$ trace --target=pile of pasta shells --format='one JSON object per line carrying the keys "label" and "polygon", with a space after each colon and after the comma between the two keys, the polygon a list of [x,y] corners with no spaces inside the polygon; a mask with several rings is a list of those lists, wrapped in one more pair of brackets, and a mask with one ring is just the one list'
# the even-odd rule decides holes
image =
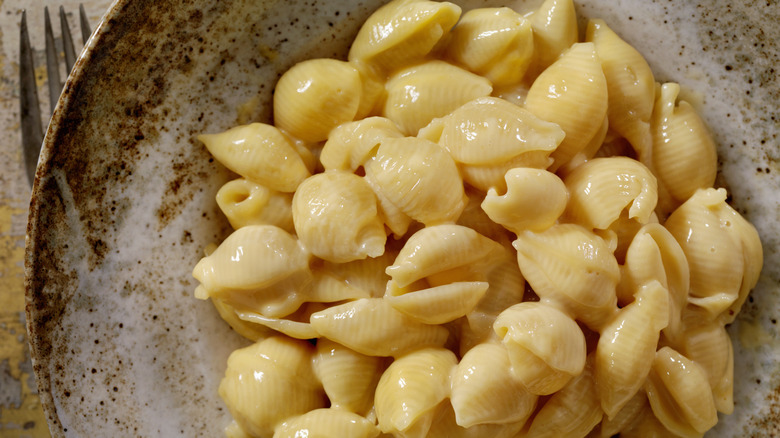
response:
{"label": "pile of pasta shells", "polygon": [[716,148],[704,124],[675,83],[657,84],[645,59],[599,19],[589,20],[582,42],[572,0],[546,0],[539,8],[524,15],[506,7],[466,10],[448,2],[394,0],[376,11],[362,26],[345,60],[313,59],[297,64],[279,78],[273,100],[274,124],[254,123],[199,137],[217,161],[241,176],[220,188],[216,201],[235,231],[219,245],[209,248],[194,270],[197,298],[210,299],[224,320],[253,344],[232,352],[219,391],[235,421],[225,430],[229,437],[470,437],[701,436],[732,410],[733,350],[725,326],[733,321],[758,278],[763,252],[755,228],[728,204],[726,190],[713,187],[717,169]]}

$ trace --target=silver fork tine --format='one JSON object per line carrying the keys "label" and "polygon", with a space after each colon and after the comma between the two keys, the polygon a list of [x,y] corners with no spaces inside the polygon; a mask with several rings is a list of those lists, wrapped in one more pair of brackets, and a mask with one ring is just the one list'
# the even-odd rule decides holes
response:
{"label": "silver fork tine", "polygon": [[80,25],[82,37],[82,42],[85,46],[91,34],[90,26],[88,20],[83,4],[80,4],[79,7]]}
{"label": "silver fork tine", "polygon": [[21,91],[20,100],[21,125],[22,129],[22,140],[25,164],[29,181],[32,185],[43,136],[42,121],[36,85],[33,58],[26,18],[26,11],[23,10],[20,34],[20,87]]}
{"label": "silver fork tine", "polygon": [[65,59],[66,67],[66,71],[69,73],[72,69],[75,62],[76,58],[73,40],[67,20],[66,14],[63,6],[60,6],[59,10],[61,33],[62,31],[62,40]]}
{"label": "silver fork tine", "polygon": [[53,33],[48,7],[44,7],[45,23],[46,58],[47,66],[48,83],[50,103],[50,110],[53,111],[59,98],[62,88],[60,80],[58,61],[58,56]]}

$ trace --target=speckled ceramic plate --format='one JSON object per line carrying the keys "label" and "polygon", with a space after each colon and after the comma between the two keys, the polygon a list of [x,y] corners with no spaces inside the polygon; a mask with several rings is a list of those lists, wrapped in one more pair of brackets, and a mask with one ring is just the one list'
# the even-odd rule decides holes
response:
{"label": "speckled ceramic plate", "polygon": [[[230,176],[195,139],[197,133],[220,131],[247,119],[269,120],[271,91],[278,75],[295,62],[311,57],[343,57],[359,25],[380,1],[122,0],[112,6],[67,85],[47,135],[33,193],[27,243],[27,314],[34,366],[43,404],[54,436],[218,436],[230,418],[216,392],[229,352],[244,343],[223,324],[209,303],[191,298],[195,283],[190,274],[205,245],[223,239],[228,229],[214,202],[215,191]],[[736,351],[736,409],[707,436],[777,436],[780,432],[780,331],[776,323],[780,313],[780,176],[778,134],[780,87],[777,80],[780,9],[772,2],[743,1],[577,0],[578,11],[582,17],[600,17],[645,55],[659,80],[677,80],[684,85],[716,136],[722,163],[719,184],[729,188],[735,204],[759,229],[767,259],[758,285],[737,321],[730,328]],[[521,10],[536,5],[516,3]]]}

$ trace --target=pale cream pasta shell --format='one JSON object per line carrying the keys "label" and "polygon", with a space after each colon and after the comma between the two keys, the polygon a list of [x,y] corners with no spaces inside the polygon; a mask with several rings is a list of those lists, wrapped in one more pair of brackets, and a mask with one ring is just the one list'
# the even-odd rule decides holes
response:
{"label": "pale cream pasta shell", "polygon": [[653,138],[652,155],[654,171],[667,191],[679,202],[687,200],[696,190],[712,187],[717,173],[717,154],[715,145],[705,124],[690,104],[684,101],[677,102],[680,85],[673,83],[667,83],[662,86],[655,103],[651,129]]}
{"label": "pale cream pasta shell", "polygon": [[491,95],[492,85],[487,79],[441,60],[432,60],[399,70],[389,77],[385,85],[387,92],[382,115],[395,122],[404,134],[414,136],[433,119],[447,115],[462,105],[476,98]]}
{"label": "pale cream pasta shell", "polygon": [[295,229],[300,240],[311,253],[323,259],[334,262],[344,262],[378,256],[384,252],[386,237],[384,226],[378,215],[376,196],[363,178],[347,172],[334,171],[317,174],[307,179],[300,185],[293,198],[293,218]]}
{"label": "pale cream pasta shell", "polygon": [[441,285],[415,290],[399,287],[392,279],[387,286],[387,292],[384,298],[396,309],[420,322],[428,324],[443,324],[464,316],[471,311],[484,296],[488,289],[488,283],[483,281],[456,281]]}
{"label": "pale cream pasta shell", "polygon": [[248,125],[238,126],[218,134],[203,134],[198,136],[198,140],[204,143],[209,151],[217,160],[228,168],[249,180],[278,191],[285,192],[293,192],[302,181],[310,175],[305,163],[288,138],[278,129],[271,125],[259,123],[253,123]]}
{"label": "pale cream pasta shell", "polygon": [[362,415],[367,414],[373,406],[375,389],[385,366],[383,358],[364,355],[326,338],[317,339],[316,352],[313,362],[313,368],[316,375],[321,382],[330,402],[331,407],[342,409]]}
{"label": "pale cream pasta shell", "polygon": [[564,139],[564,133],[556,124],[545,121],[523,108],[502,99],[494,97],[481,97],[467,103],[454,110],[451,114],[441,120],[442,130],[438,143],[450,152],[455,161],[466,164],[477,165],[499,165],[513,158],[534,152],[546,158]]}
{"label": "pale cream pasta shell", "polygon": [[652,144],[652,138],[650,134],[650,121],[655,101],[655,82],[651,69],[642,55],[634,48],[622,39],[600,19],[591,19],[587,25],[586,40],[594,43],[603,68],[607,83],[609,100],[608,113],[609,124],[611,128],[629,141],[636,152],[641,162],[650,166],[650,155]]}
{"label": "pale cream pasta shell", "polygon": [[461,215],[456,222],[457,225],[461,225],[475,230],[480,234],[500,243],[510,242],[515,237],[512,233],[499,224],[490,219],[481,206],[484,199],[484,195],[474,190],[467,189],[466,194],[468,198],[468,202]]}
{"label": "pale cream pasta shell", "polygon": [[515,168],[508,171],[504,176],[508,190],[501,196],[494,188],[489,190],[481,206],[490,218],[516,234],[524,230],[542,231],[552,226],[564,212],[569,199],[569,192],[565,185],[557,175],[542,169],[522,168]]}
{"label": "pale cream pasta shell", "polygon": [[369,170],[364,178],[374,192],[377,198],[377,206],[379,217],[391,232],[398,238],[405,235],[408,231],[414,220],[399,207],[392,202],[384,193],[379,184],[375,179],[374,173]]}
{"label": "pale cream pasta shell", "polygon": [[372,258],[368,258],[345,263],[324,262],[322,269],[342,280],[350,286],[363,290],[371,297],[382,297],[386,290],[386,285],[390,278],[385,272],[385,269],[393,263],[397,254],[397,250],[386,250],[384,254],[378,257]]}
{"label": "pale cream pasta shell", "polygon": [[320,160],[325,170],[338,170],[354,172],[373,156],[382,139],[403,137],[403,135],[391,120],[381,117],[370,117],[365,119],[345,123],[335,128],[330,134],[320,154]]}
{"label": "pale cream pasta shell", "polygon": [[539,302],[523,302],[510,307],[499,314],[494,324],[494,329],[508,350],[513,373],[531,393],[542,395],[548,395],[562,388],[572,377],[580,374],[585,366],[586,352],[585,338],[582,331],[574,320],[553,306]]}
{"label": "pale cream pasta shell", "polygon": [[605,414],[602,419],[599,430],[601,438],[610,438],[618,434],[622,437],[624,432],[633,428],[640,421],[640,417],[645,413],[645,410],[650,410],[649,404],[644,390],[640,389],[620,410],[617,414],[610,418]]}
{"label": "pale cream pasta shell", "polygon": [[273,438],[328,438],[339,437],[362,438],[376,438],[380,432],[374,424],[364,417],[348,411],[331,407],[327,408],[316,409],[286,421],[276,428]]}
{"label": "pale cream pasta shell", "polygon": [[234,331],[250,341],[257,342],[275,333],[270,329],[262,325],[241,320],[237,314],[235,308],[222,299],[212,298],[211,301],[222,319],[229,324]]}
{"label": "pale cream pasta shell", "polygon": [[726,414],[731,414],[734,408],[733,399],[733,349],[730,338],[723,325],[718,322],[705,322],[693,327],[688,327],[685,332],[685,338],[682,344],[682,352],[688,358],[700,365],[706,373],[712,390],[717,410]]}
{"label": "pale cream pasta shell", "polygon": [[273,107],[275,124],[295,137],[306,141],[315,142],[326,140],[331,130],[342,123],[352,121],[358,113],[363,87],[360,74],[356,68],[347,62],[331,59],[313,59],[298,63],[284,73],[277,83],[274,94]]}
{"label": "pale cream pasta shell", "polygon": [[450,375],[457,362],[456,356],[449,350],[442,348],[425,348],[410,353],[396,359],[381,376],[375,395],[375,407],[379,428],[386,433],[403,433],[412,427],[416,422],[422,421],[428,425],[420,431],[425,433],[430,426],[436,407],[450,395]]}
{"label": "pale cream pasta shell", "polygon": [[507,172],[514,168],[523,167],[544,169],[548,167],[552,161],[548,151],[530,151],[517,156],[501,164],[491,165],[472,165],[464,164],[460,166],[464,182],[483,192],[494,189],[500,192],[506,191],[506,185],[504,177]]}
{"label": "pale cream pasta shell", "polygon": [[228,357],[226,373],[219,386],[219,393],[234,418],[244,431],[253,436],[272,436],[275,428],[286,420],[314,409],[325,407],[327,400],[319,383],[312,377],[311,362],[314,347],[307,342],[278,336],[274,336],[247,347],[236,350]]}
{"label": "pale cream pasta shell", "polygon": [[500,344],[486,344],[476,345],[464,355],[453,373],[451,401],[456,417],[457,424],[466,428],[481,424],[499,424],[525,422],[534,411],[538,397],[526,391],[522,384],[511,375],[511,365],[506,348]]}
{"label": "pale cream pasta shell", "polygon": [[570,196],[566,212],[567,218],[588,228],[606,229],[619,218],[622,212],[627,209],[629,219],[634,219],[643,224],[649,222],[657,204],[657,180],[648,168],[639,162],[627,157],[609,157],[607,158],[595,158],[575,168],[564,180]]}
{"label": "pale cream pasta shell", "polygon": [[645,386],[652,409],[655,415],[666,428],[681,436],[700,436],[715,425],[718,420],[717,413],[711,389],[707,379],[706,373],[701,366],[669,347],[662,347],[657,352]]}
{"label": "pale cream pasta shell", "polygon": [[399,65],[403,65],[427,55],[452,28],[460,18],[461,8],[453,3],[412,0],[394,0],[375,11],[364,23],[351,46],[348,57],[351,62],[364,62],[388,71]]}
{"label": "pale cream pasta shell", "polygon": [[466,428],[459,426],[456,422],[456,418],[455,413],[451,404],[448,400],[444,400],[438,407],[425,438],[508,438],[516,437],[521,431],[525,422],[520,422],[505,424],[480,424]]}
{"label": "pale cream pasta shell", "polygon": [[441,326],[422,324],[395,309],[383,298],[367,298],[341,304],[316,313],[311,316],[311,325],[321,336],[332,340],[363,354],[374,356],[394,356],[401,355],[408,351],[420,348],[444,345],[449,335],[448,330]]}
{"label": "pale cream pasta shell", "polygon": [[365,164],[366,177],[376,182],[378,191],[408,216],[426,225],[456,221],[465,207],[467,200],[456,164],[446,151],[432,142],[411,137],[404,138],[388,138],[383,140],[374,159]]}
{"label": "pale cream pasta shell", "polygon": [[446,50],[447,56],[472,71],[485,77],[497,86],[514,84],[521,81],[533,58],[534,43],[531,23],[518,13],[507,7],[500,8],[478,8],[465,12],[451,34]]}
{"label": "pale cream pasta shell", "polygon": [[578,41],[578,28],[576,14],[572,0],[545,0],[538,9],[533,12],[530,19],[534,36],[534,53],[535,57],[532,68],[535,72],[540,72],[555,62],[558,57],[570,47]]}
{"label": "pale cream pasta shell", "polygon": [[619,311],[613,320],[602,329],[595,353],[594,375],[598,386],[600,403],[603,410],[608,417],[614,417],[640,389],[650,370],[660,336],[660,331],[668,325],[669,317],[669,293],[657,280],[640,287],[636,294],[636,300]]}
{"label": "pale cream pasta shell", "polygon": [[316,338],[318,336],[318,332],[312,328],[308,321],[311,314],[322,309],[326,306],[318,303],[304,305],[291,314],[283,317],[270,317],[253,311],[240,308],[236,310],[238,317],[243,321],[263,326],[292,338],[304,340]]}
{"label": "pale cream pasta shell", "polygon": [[[584,149],[600,130],[607,111],[608,101],[606,80],[593,43],[576,43],[537,78],[529,90],[526,99],[525,108],[543,120],[557,124],[566,134],[562,142],[550,156],[555,160],[550,170],[555,171]],[[595,119],[600,123],[592,123]]]}
{"label": "pale cream pasta shell", "polygon": [[234,229],[249,225],[272,225],[277,226],[290,233],[294,232],[292,217],[292,194],[279,192],[243,178],[239,178],[224,184],[217,193],[216,200],[218,205]]}

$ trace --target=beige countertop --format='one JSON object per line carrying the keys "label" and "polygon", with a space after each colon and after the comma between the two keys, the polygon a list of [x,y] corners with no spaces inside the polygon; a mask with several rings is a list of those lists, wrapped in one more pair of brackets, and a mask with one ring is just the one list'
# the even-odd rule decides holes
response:
{"label": "beige countertop", "polygon": [[60,32],[58,10],[62,5],[67,13],[77,51],[82,45],[78,23],[78,5],[83,3],[93,31],[111,2],[107,0],[88,0],[79,2],[67,0],[0,0],[0,110],[0,436],[9,438],[20,437],[49,437],[47,425],[39,403],[25,331],[23,258],[25,233],[30,190],[24,170],[19,119],[19,33],[22,10],[27,8],[27,17],[36,68],[36,76],[43,118],[47,120],[50,112],[48,99],[44,49],[44,5],[49,7],[55,34],[58,39]]}

